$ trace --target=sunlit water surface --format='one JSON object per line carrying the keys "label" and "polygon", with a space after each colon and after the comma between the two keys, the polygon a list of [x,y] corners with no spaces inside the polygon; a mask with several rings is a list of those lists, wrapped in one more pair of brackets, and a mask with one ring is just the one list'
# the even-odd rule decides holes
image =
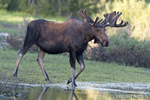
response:
{"label": "sunlit water surface", "polygon": [[[62,84],[52,84],[48,85],[30,84],[1,84],[0,82],[0,100],[150,100],[150,93],[147,91],[142,91],[138,89],[140,91],[134,91],[115,89],[106,88],[102,87],[102,88],[95,85],[89,85],[89,86],[82,84],[78,83],[76,83],[80,85],[76,88],[75,89],[70,86],[69,86]],[[87,84],[89,84],[88,82]]]}

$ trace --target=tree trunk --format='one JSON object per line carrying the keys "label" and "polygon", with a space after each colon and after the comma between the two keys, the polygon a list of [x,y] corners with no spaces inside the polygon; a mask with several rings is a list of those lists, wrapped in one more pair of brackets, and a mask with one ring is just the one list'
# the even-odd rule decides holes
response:
{"label": "tree trunk", "polygon": [[61,0],[58,0],[58,6],[59,8],[58,7],[59,16],[61,16]]}

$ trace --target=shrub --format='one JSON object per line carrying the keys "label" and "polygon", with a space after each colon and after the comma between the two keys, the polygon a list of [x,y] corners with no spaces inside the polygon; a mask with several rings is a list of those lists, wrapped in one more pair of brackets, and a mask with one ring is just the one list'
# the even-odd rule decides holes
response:
{"label": "shrub", "polygon": [[[150,33],[149,35],[150,29],[150,3],[146,3],[145,0],[114,0],[114,2],[105,2],[105,6],[102,2],[102,4],[100,4],[100,8],[101,8],[98,14],[97,15],[97,16],[101,16],[101,19],[102,17],[103,19],[102,14],[111,12],[115,11],[119,11],[124,13],[123,14],[119,19],[125,19],[123,20],[128,21],[130,26],[128,27],[131,31],[132,29],[131,36],[132,37],[133,37],[138,40],[142,41],[146,40],[150,40]],[[111,34],[112,35],[117,34],[118,31],[115,28],[112,33],[112,30],[107,32],[110,32]],[[120,30],[119,32],[121,33]],[[124,29],[126,29],[125,27]]]}
{"label": "shrub", "polygon": [[[8,38],[7,37],[7,42],[10,44],[12,49],[17,50],[21,49],[22,45],[23,45],[26,34],[26,32],[27,26],[30,20],[28,18],[24,18],[23,22],[19,24],[18,25],[18,33],[20,34],[16,35],[18,36],[12,35]],[[34,45],[28,50],[31,51],[37,51],[37,47],[38,46]]]}
{"label": "shrub", "polygon": [[[107,28],[107,30],[106,32],[110,38],[110,46],[107,48],[99,47],[96,52],[95,50],[95,48],[90,48],[94,50],[91,55],[94,55],[97,51],[99,56],[95,55],[94,57],[88,57],[88,58],[102,61],[113,62],[122,63],[120,64],[144,67],[150,67],[150,42],[150,4],[145,2],[145,0],[114,0],[114,2],[105,2],[105,1],[100,4],[99,5],[101,9],[100,8],[100,13],[95,16],[103,16],[100,14],[104,13],[103,14],[115,11],[119,11],[124,13],[123,14],[119,19],[124,19],[124,20],[129,22],[129,25],[124,28],[118,28],[120,29],[112,28]],[[87,55],[85,55],[86,57],[87,59]],[[89,53],[84,53],[87,54]]]}

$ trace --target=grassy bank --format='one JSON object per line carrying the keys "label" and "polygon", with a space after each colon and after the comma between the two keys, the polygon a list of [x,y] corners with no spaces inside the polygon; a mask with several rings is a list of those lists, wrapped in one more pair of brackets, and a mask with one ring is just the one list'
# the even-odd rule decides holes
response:
{"label": "grassy bank", "polygon": [[[123,13],[121,17],[125,17],[123,18],[119,18],[119,20],[122,19],[129,22],[129,26],[122,28],[106,28],[106,32],[108,36],[110,39],[110,44],[108,48],[101,48],[103,47],[97,48],[91,48],[94,50],[86,50],[89,51],[93,51],[91,52],[86,52],[87,55],[86,58],[100,61],[111,62],[116,62],[120,64],[132,66],[149,68],[150,62],[150,48],[149,35],[145,35],[150,31],[143,31],[146,30],[144,29],[149,30],[149,23],[138,22],[137,21],[142,21],[140,20],[135,21],[140,15],[136,15],[136,17],[133,22],[132,19],[133,20],[131,16],[135,9],[134,8],[132,12],[131,10],[129,16],[128,15],[128,9],[123,10],[119,7],[117,6],[116,8],[117,2],[117,1],[113,2],[114,7],[111,11],[111,9],[110,2],[106,3],[106,8],[101,11],[98,15],[94,15],[94,17],[97,16],[102,16],[105,13],[111,12],[115,10],[118,11],[122,11]],[[0,33],[3,33],[8,32],[11,36],[11,38],[7,39],[7,42],[12,46],[10,47],[16,50],[20,49],[23,43],[24,38],[26,30],[27,23],[32,20],[35,19],[43,18],[42,16],[31,17],[30,14],[23,13],[17,12],[8,12],[4,10],[0,10],[0,16],[1,14],[0,21]],[[46,16],[48,17],[44,17],[44,19],[60,22],[66,21],[64,20],[68,17],[64,17],[66,18],[59,16],[56,17],[52,16]],[[149,19],[149,13],[144,13],[148,15],[146,16],[141,14],[142,10],[142,9],[138,9],[137,13],[142,15],[141,16],[142,18],[147,20],[148,17]],[[149,4],[142,3],[141,7],[145,7],[143,9],[147,9],[145,11],[149,12]],[[128,5],[128,3],[124,2],[118,2],[119,3],[123,5]],[[140,3],[136,1],[135,8],[137,8]],[[133,33],[138,33],[135,35],[142,38],[140,39],[138,38],[133,35]],[[138,28],[142,26],[147,26],[144,28]],[[127,1],[132,4],[134,2],[132,2]],[[136,21],[138,23],[132,23]],[[132,28],[136,25],[136,27]],[[140,31],[138,30],[136,29],[140,29]],[[2,41],[0,38],[0,42]],[[140,23],[142,24],[137,24]],[[144,32],[143,34],[141,33]],[[90,53],[90,58],[89,56]]]}
{"label": "grassy bank", "polygon": [[[119,65],[115,63],[108,63],[95,61],[85,60],[86,66],[85,70],[81,74],[77,79],[77,81],[94,81],[102,83],[109,82],[136,82],[149,83],[150,81],[150,72],[147,72],[145,68],[136,68],[131,66],[127,66]],[[0,79],[1,81],[12,82],[16,82],[37,83],[48,83],[44,81],[44,77],[40,68],[36,61],[37,55],[39,54],[35,53],[28,53],[26,54],[21,62],[19,69],[18,75],[19,79],[16,79],[12,77],[17,57],[17,51],[6,49],[0,49]],[[111,55],[112,59],[118,58],[117,59],[121,60],[123,64],[124,63],[124,59],[129,59],[124,56],[128,54],[132,61],[137,58],[140,59],[141,57],[137,55],[135,58],[130,57],[133,53],[141,52],[141,48],[140,50],[139,47],[142,48],[143,52],[145,52],[145,50],[149,50],[148,43],[147,41],[145,46],[144,44],[143,46],[144,42],[140,42],[130,37],[130,35],[123,34],[128,32],[129,31],[119,30],[118,31],[118,35],[115,35],[112,36],[109,34],[111,44],[110,44],[109,48],[104,49],[104,53],[102,48],[99,52],[102,54],[98,55],[98,57],[106,58]],[[69,64],[69,60],[67,56],[59,55],[46,55],[44,61],[45,68],[50,78],[53,83],[60,83],[66,81],[70,78],[71,74],[70,66]],[[28,21],[28,14],[24,14],[12,12],[0,11],[0,32],[7,32],[11,34],[13,36],[19,37],[20,33],[18,27],[19,24],[24,25],[24,17],[26,17],[27,21]],[[46,19],[60,22],[65,20],[65,18],[55,17],[57,18],[51,17],[50,17],[45,18]],[[146,59],[145,55],[148,57],[147,53],[141,56],[148,61],[148,59]],[[109,31],[114,31],[114,28],[110,29],[107,30]],[[80,67],[77,63],[77,69],[78,71]],[[18,44],[15,41],[14,44],[21,45],[23,44]],[[134,51],[130,53],[125,53],[129,51]],[[124,33],[119,35],[120,31],[121,32],[123,32]],[[16,38],[12,38],[13,41]],[[27,28],[24,26],[23,29]],[[124,52],[120,51],[124,50]],[[35,19],[37,18],[32,18]]]}
{"label": "grassy bank", "polygon": [[[12,35],[16,35],[15,36],[22,34],[20,32],[20,30],[24,30],[27,28],[25,27],[19,27],[22,26],[27,26],[24,24],[26,24],[31,21],[37,19],[43,18],[42,16],[31,16],[31,14],[19,12],[9,12],[4,10],[0,10],[0,16],[1,14],[0,21],[0,32],[7,32]],[[65,20],[65,18],[64,17],[56,16],[57,17],[51,16],[47,16],[46,18],[45,16],[44,19],[48,20],[61,22]]]}
{"label": "grassy bank", "polygon": [[[125,66],[119,65],[115,63],[108,63],[85,60],[86,67],[85,69],[77,79],[76,81],[80,81],[84,82],[89,81],[94,81],[99,83],[116,82],[130,82],[134,83],[136,82],[149,83],[150,81],[150,72],[147,72],[145,68],[137,68],[129,66]],[[42,74],[42,72],[36,61],[37,55],[37,53],[27,53],[22,60],[20,65],[19,68],[18,75],[19,79],[16,79],[12,77],[16,61],[17,55],[17,51],[9,50],[8,49],[4,50],[0,49],[0,56],[1,54],[0,61],[0,81],[12,82],[39,83],[44,84],[48,82],[44,81],[44,77]],[[47,54],[44,59],[44,65],[47,72],[50,78],[53,83],[61,83],[68,80],[70,78],[71,74],[71,72],[68,58],[67,56],[59,55],[49,55]],[[80,67],[77,63],[77,69],[78,71]]]}

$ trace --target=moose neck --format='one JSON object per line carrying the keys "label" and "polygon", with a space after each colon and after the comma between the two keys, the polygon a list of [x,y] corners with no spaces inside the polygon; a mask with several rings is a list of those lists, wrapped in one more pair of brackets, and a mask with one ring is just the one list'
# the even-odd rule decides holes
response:
{"label": "moose neck", "polygon": [[87,43],[93,39],[94,39],[94,34],[92,32],[92,28],[89,24],[85,23],[84,24],[84,28],[82,32],[84,35],[84,43]]}

